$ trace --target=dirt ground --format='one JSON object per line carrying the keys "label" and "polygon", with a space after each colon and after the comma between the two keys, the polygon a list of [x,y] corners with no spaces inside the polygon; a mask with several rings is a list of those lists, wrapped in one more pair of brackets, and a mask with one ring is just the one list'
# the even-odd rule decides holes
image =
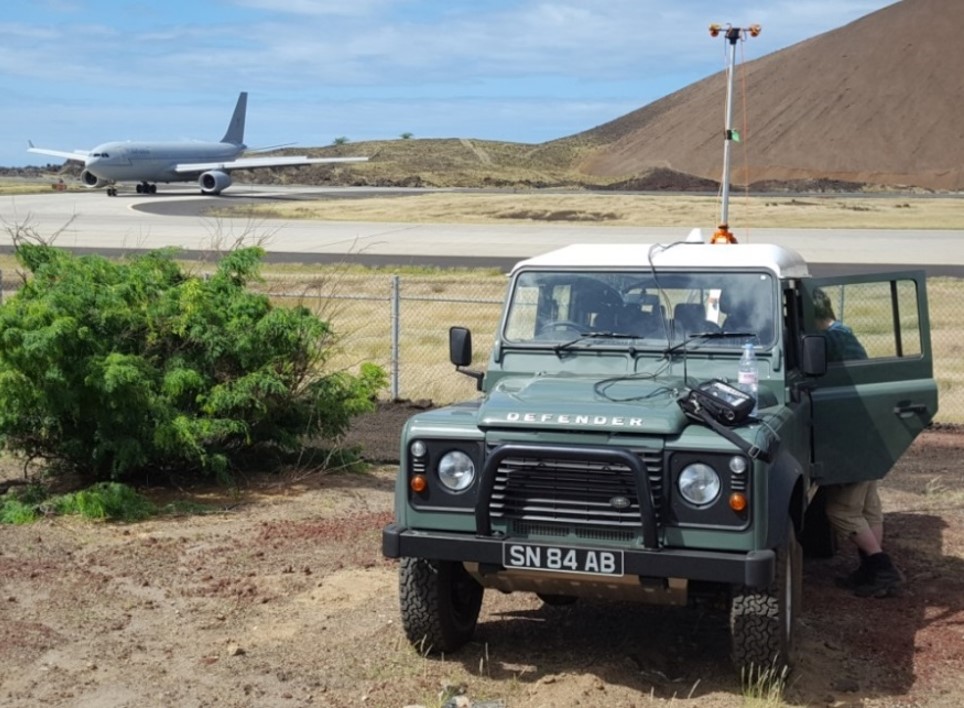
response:
{"label": "dirt ground", "polygon": [[[400,424],[414,406],[392,406],[356,424],[350,442],[362,444],[377,465],[363,474],[328,474],[305,469],[278,478],[253,480],[238,494],[205,489],[177,496],[210,505],[213,513],[178,516],[125,525],[56,518],[23,527],[0,526],[0,706],[422,706],[463,705],[484,708],[669,705],[722,707],[746,705],[738,680],[728,665],[726,613],[716,608],[667,609],[586,602],[551,608],[532,596],[486,594],[476,640],[456,655],[427,659],[405,642],[398,615],[396,565],[380,555],[381,528],[392,519],[393,467]],[[964,684],[964,432],[942,429],[927,431],[885,481],[888,545],[909,581],[901,598],[864,601],[834,587],[833,576],[850,568],[850,556],[806,563],[799,665],[784,699],[790,705],[865,706],[958,706]],[[158,501],[171,499],[171,492],[149,490]]]}

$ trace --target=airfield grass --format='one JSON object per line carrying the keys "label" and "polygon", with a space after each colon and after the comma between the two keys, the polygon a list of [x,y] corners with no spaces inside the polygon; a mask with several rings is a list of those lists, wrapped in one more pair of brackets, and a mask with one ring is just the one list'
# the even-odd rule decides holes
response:
{"label": "airfield grass", "polygon": [[[621,226],[654,226],[683,227],[699,224],[715,225],[719,217],[719,200],[714,196],[617,194],[579,191],[575,192],[539,192],[483,193],[437,192],[409,196],[377,197],[362,199],[325,199],[232,207],[215,210],[214,216],[231,217],[356,221],[459,223],[551,222],[560,225],[582,223]],[[736,196],[730,203],[730,223],[741,228],[795,228],[964,229],[964,197],[869,196],[849,197],[836,195],[798,196]]]}
{"label": "airfield grass", "polygon": [[[5,178],[0,178],[0,196],[12,196],[47,193],[57,190],[58,182],[56,177],[33,179],[28,180],[20,178],[13,179]],[[77,192],[87,189],[75,180],[69,179],[64,181],[62,189],[56,191],[64,191]]]}

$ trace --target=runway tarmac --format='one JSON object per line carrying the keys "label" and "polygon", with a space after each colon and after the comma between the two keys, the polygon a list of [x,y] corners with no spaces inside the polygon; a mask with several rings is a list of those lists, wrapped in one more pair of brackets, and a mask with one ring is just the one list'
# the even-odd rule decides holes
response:
{"label": "runway tarmac", "polygon": [[[377,265],[491,266],[506,269],[515,261],[572,243],[666,243],[685,238],[690,228],[621,227],[580,224],[441,224],[232,219],[207,217],[206,210],[227,204],[280,199],[357,198],[392,195],[400,198],[426,192],[421,189],[286,187],[235,185],[220,198],[202,197],[192,188],[167,188],[155,195],[130,194],[108,199],[102,191],[74,192],[0,197],[0,216],[6,229],[27,225],[46,238],[55,234],[58,247],[111,254],[170,246],[201,252],[228,247],[237,240],[261,238],[271,260],[303,262],[353,261]],[[929,275],[964,277],[964,230],[762,229],[734,231],[742,243],[773,243],[797,250],[812,266],[815,273],[893,269],[925,268]],[[9,251],[9,236],[0,240]],[[708,237],[714,225],[703,225]]]}

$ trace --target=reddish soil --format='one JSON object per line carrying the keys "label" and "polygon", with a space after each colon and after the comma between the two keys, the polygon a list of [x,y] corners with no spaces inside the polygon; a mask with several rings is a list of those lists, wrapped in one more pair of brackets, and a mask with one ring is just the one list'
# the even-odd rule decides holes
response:
{"label": "reddish soil", "polygon": [[[492,707],[680,705],[745,706],[739,683],[728,665],[726,615],[719,607],[668,609],[586,602],[551,608],[532,596],[487,594],[476,640],[456,655],[427,659],[406,643],[398,619],[396,565],[380,556],[380,530],[392,517],[393,469],[389,464],[362,474],[327,474],[306,468],[278,478],[252,480],[237,494],[207,489],[177,496],[209,505],[213,513],[177,516],[126,525],[53,518],[25,527],[0,526],[0,705],[9,706],[442,706],[450,693],[463,693],[463,704]],[[850,568],[850,555],[806,563],[799,665],[784,699],[790,705],[879,706],[957,706],[964,684],[964,477],[958,461],[964,456],[964,433],[935,429],[924,434],[884,483],[888,547],[908,578],[903,596],[884,600],[861,600],[833,586],[833,576]],[[413,412],[409,406],[390,406],[356,426],[355,438],[377,460],[394,456],[401,420]],[[153,490],[155,499],[170,500],[170,491]]]}

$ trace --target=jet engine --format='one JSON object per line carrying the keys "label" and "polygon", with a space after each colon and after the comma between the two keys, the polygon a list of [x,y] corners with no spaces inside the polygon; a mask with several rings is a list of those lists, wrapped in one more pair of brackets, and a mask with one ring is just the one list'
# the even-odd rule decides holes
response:
{"label": "jet engine", "polygon": [[103,180],[87,170],[85,170],[81,173],[80,178],[84,185],[89,188],[99,188],[108,184],[107,180]]}
{"label": "jet engine", "polygon": [[228,173],[216,170],[212,170],[202,174],[199,179],[199,185],[203,194],[214,195],[219,195],[221,192],[232,184],[232,179]]}

